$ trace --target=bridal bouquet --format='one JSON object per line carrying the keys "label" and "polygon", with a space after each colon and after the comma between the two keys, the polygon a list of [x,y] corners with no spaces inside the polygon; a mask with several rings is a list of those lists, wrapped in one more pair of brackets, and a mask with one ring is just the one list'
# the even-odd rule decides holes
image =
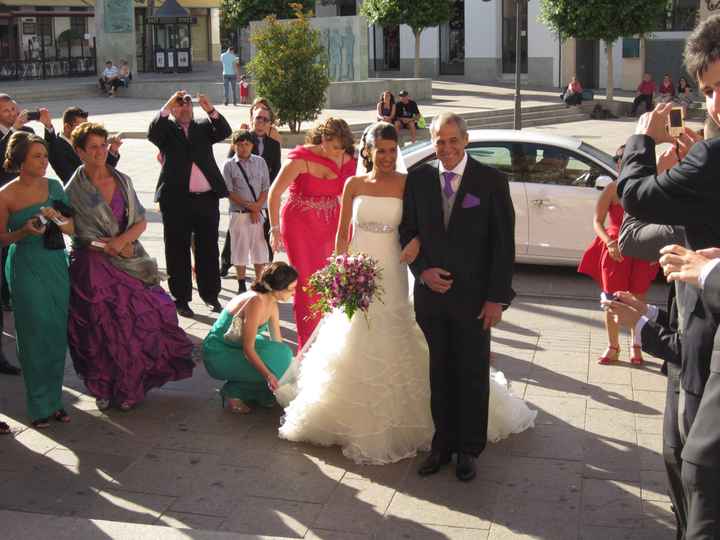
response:
{"label": "bridal bouquet", "polygon": [[376,260],[363,253],[357,254],[343,254],[331,257],[327,266],[317,271],[311,276],[305,289],[308,294],[312,296],[317,295],[318,299],[310,308],[313,315],[328,313],[337,308],[342,309],[350,320],[359,309],[367,318],[367,312],[372,301],[376,299],[382,302],[381,270]]}

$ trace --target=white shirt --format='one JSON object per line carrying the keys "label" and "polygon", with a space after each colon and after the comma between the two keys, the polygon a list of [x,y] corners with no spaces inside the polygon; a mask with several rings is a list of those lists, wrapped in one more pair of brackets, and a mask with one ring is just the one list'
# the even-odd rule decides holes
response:
{"label": "white shirt", "polygon": [[108,78],[113,78],[118,76],[119,75],[119,71],[117,67],[113,65],[109,68],[106,67],[103,71],[103,77]]}
{"label": "white shirt", "polygon": [[[467,164],[468,159],[468,155],[465,151],[463,158],[451,171],[456,174],[451,183],[454,192],[457,193]],[[441,185],[441,190],[445,187],[443,173],[448,172],[448,171],[440,161],[439,168],[440,173],[439,177]]]}
{"label": "white shirt", "polygon": [[703,267],[698,277],[699,284],[699,288],[703,289],[706,280],[708,276],[717,265],[720,264],[720,259],[716,258],[706,263]]}
{"label": "white shirt", "polygon": [[0,124],[0,136],[5,137],[11,128],[9,127],[3,126],[5,125]]}

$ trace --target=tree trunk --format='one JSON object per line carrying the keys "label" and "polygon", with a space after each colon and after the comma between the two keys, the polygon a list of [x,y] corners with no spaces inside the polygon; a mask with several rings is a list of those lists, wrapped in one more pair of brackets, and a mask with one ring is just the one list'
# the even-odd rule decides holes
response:
{"label": "tree trunk", "polygon": [[415,38],[415,48],[414,71],[414,77],[419,78],[420,76],[420,49],[422,29],[414,32]]}
{"label": "tree trunk", "polygon": [[608,65],[607,70],[607,101],[613,101],[614,95],[614,80],[613,57],[613,43],[607,43],[607,61]]}

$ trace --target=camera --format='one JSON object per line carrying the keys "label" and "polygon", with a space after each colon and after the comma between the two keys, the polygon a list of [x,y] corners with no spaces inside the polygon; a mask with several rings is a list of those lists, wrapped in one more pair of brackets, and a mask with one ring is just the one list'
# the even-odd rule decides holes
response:
{"label": "camera", "polygon": [[668,130],[669,134],[673,137],[679,137],[683,133],[684,129],[684,109],[681,107],[673,107],[670,111],[668,118]]}
{"label": "camera", "polygon": [[27,113],[27,117],[28,121],[38,121],[40,118],[40,112],[38,111],[30,111]]}
{"label": "camera", "polygon": [[178,96],[177,100],[180,104],[187,103],[196,103],[199,101],[188,94],[183,95],[185,96],[179,97]]}

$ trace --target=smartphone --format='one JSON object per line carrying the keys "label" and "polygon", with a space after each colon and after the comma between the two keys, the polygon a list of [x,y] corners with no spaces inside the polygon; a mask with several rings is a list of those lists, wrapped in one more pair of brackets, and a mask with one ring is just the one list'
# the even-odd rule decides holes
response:
{"label": "smartphone", "polygon": [[668,119],[668,130],[669,134],[673,137],[679,137],[684,131],[684,111],[682,107],[673,107],[670,112]]}
{"label": "smartphone", "polygon": [[47,218],[42,214],[36,214],[35,216],[36,220],[41,224],[37,227],[41,227],[47,224],[48,222]]}
{"label": "smartphone", "polygon": [[38,111],[29,111],[27,114],[28,121],[38,121],[40,117],[40,112]]}
{"label": "smartphone", "polygon": [[443,274],[440,274],[440,278],[441,277],[446,280],[452,280],[453,277],[451,273],[447,273]]}
{"label": "smartphone", "polygon": [[95,240],[90,243],[91,248],[92,247],[100,250],[104,250],[107,244],[103,242]]}

